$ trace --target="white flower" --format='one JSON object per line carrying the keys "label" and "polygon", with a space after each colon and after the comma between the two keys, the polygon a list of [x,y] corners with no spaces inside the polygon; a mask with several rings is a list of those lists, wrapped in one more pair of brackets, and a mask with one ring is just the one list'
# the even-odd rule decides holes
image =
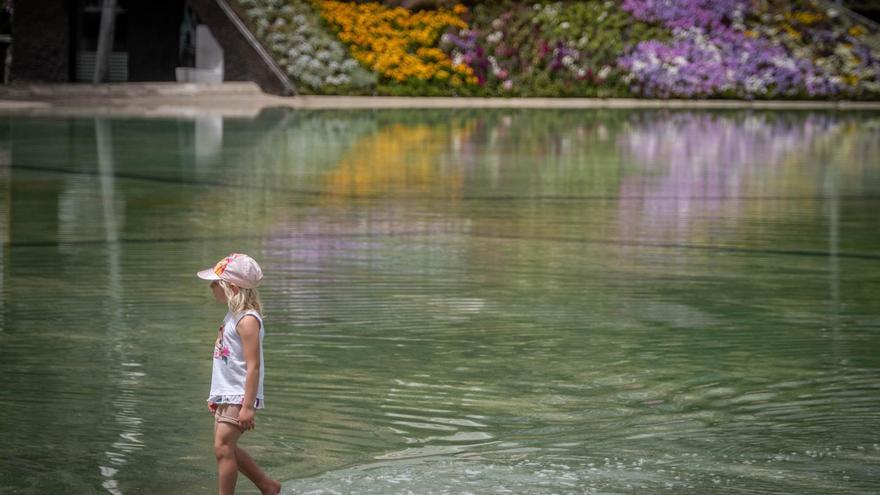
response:
{"label": "white flower", "polygon": [[494,43],[498,43],[503,37],[503,33],[501,31],[497,31],[487,36],[487,41],[494,44]]}
{"label": "white flower", "polygon": [[300,79],[308,85],[312,87],[319,87],[321,84],[321,80],[317,77],[310,74],[307,73],[300,75]]}
{"label": "white flower", "polygon": [[607,18],[608,14],[608,12],[607,11],[603,11],[599,16],[597,19],[597,22],[601,23],[602,22]]}
{"label": "white flower", "polygon": [[567,67],[571,66],[574,62],[574,58],[573,57],[569,55],[565,55],[562,59],[562,61],[563,65]]}
{"label": "white flower", "polygon": [[570,27],[570,23],[566,21],[560,23],[560,28],[564,30],[566,30]]}
{"label": "white flower", "polygon": [[764,81],[759,78],[755,76],[748,76],[744,82],[746,92],[752,94],[756,93],[760,94],[765,93],[767,89],[764,84]]}
{"label": "white flower", "polygon": [[498,76],[501,71],[502,70],[495,57],[494,56],[490,56],[489,55],[488,60],[491,66],[493,75]]}
{"label": "white flower", "polygon": [[778,67],[790,70],[796,70],[796,65],[793,59],[782,57],[777,57],[771,61]]}
{"label": "white flower", "polygon": [[601,68],[597,74],[597,75],[599,79],[603,79],[607,78],[610,74],[612,69],[611,68],[611,67],[606,65]]}

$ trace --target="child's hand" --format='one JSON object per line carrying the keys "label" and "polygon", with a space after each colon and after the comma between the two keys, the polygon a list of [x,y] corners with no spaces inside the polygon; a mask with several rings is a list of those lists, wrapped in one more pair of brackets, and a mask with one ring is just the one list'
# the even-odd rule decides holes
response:
{"label": "child's hand", "polygon": [[251,406],[243,406],[239,412],[238,417],[239,424],[242,431],[251,430],[255,428],[255,409]]}
{"label": "child's hand", "polygon": [[209,402],[208,405],[209,412],[214,416],[219,406],[215,403]]}

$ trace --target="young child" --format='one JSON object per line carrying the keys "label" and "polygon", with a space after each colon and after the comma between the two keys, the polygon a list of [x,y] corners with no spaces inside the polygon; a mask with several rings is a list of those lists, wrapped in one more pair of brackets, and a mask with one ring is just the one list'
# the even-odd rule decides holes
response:
{"label": "young child", "polygon": [[207,406],[214,416],[214,448],[218,465],[219,493],[225,495],[234,493],[239,470],[243,473],[266,495],[277,495],[281,489],[281,483],[267,476],[246,451],[236,445],[243,432],[255,429],[255,411],[264,407],[263,384],[264,372],[262,342],[264,334],[261,302],[256,289],[262,279],[262,271],[256,261],[244,254],[233,253],[216,263],[215,267],[197,272],[197,276],[210,282],[216,302],[227,304],[229,310],[220,327],[215,344],[211,388]]}

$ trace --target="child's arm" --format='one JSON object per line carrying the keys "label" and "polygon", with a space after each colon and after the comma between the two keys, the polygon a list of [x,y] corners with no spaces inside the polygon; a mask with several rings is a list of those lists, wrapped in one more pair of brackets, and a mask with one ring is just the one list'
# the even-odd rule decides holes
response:
{"label": "child's arm", "polygon": [[245,393],[238,419],[242,430],[249,430],[254,428],[254,405],[258,388],[260,373],[259,336],[260,324],[256,318],[244,316],[238,323],[236,330],[241,337],[247,369],[245,385]]}

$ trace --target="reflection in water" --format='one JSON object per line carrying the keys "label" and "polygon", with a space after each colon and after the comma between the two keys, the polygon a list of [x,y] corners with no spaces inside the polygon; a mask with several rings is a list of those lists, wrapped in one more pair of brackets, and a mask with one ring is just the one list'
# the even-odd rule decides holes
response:
{"label": "reflection in water", "polygon": [[10,217],[11,191],[11,138],[7,127],[0,131],[0,335],[6,328],[6,303],[5,284],[6,272],[5,268],[7,263],[8,247],[11,238],[10,231],[11,221]]}
{"label": "reflection in water", "polygon": [[[254,254],[265,268],[267,392],[272,398],[247,446],[294,493],[473,493],[710,492],[722,487],[747,493],[867,493],[876,485],[880,446],[877,277],[876,206],[880,185],[878,128],[872,114],[838,113],[553,111],[271,111],[251,120],[10,119],[11,178],[2,183],[9,204],[3,256],[3,397],[24,397],[21,413],[0,424],[5,485],[26,493],[206,492],[214,488],[210,419],[203,410],[212,327],[223,311],[191,274],[208,260],[239,250]],[[59,467],[60,477],[41,476]]]}
{"label": "reflection in water", "polygon": [[450,142],[456,143],[461,141],[461,131],[457,129],[450,136],[449,129],[418,125],[390,125],[372,134],[364,137],[352,146],[327,177],[326,191],[349,197],[408,194],[437,196],[431,192],[439,192],[441,197],[448,193],[451,200],[461,193],[462,185],[461,165],[446,163],[443,152]]}
{"label": "reflection in water", "polygon": [[112,124],[104,118],[95,118],[95,128],[103,221],[107,253],[108,312],[111,318],[107,321],[107,349],[112,356],[114,373],[111,379],[115,387],[106,391],[112,398],[112,403],[116,410],[114,419],[120,429],[118,437],[105,452],[107,465],[99,465],[100,475],[105,478],[102,485],[110,494],[119,495],[123,493],[116,478],[120,468],[128,463],[131,454],[143,448],[141,427],[142,419],[138,416],[140,383],[145,374],[140,363],[132,362],[126,349],[131,345],[128,341],[129,337],[123,332],[124,324],[123,314],[124,288],[122,283],[120,266],[121,248],[119,240],[115,192],[114,165],[115,161],[112,137]]}
{"label": "reflection in water", "polygon": [[221,116],[205,115],[207,116],[197,116],[194,120],[194,138],[195,158],[196,166],[209,162],[217,158],[222,149],[223,131],[223,120]]}
{"label": "reflection in water", "polygon": [[[802,199],[816,196],[816,190],[806,190],[798,185],[813,187],[812,170],[804,168],[804,156],[815,156],[816,147],[829,146],[844,128],[837,117],[826,115],[808,115],[803,118],[786,118],[771,114],[720,115],[699,113],[679,113],[644,119],[619,137],[621,153],[636,170],[626,175],[621,183],[619,196],[620,232],[626,238],[688,242],[697,234],[704,238],[712,237],[708,230],[720,220],[726,225],[749,212],[742,210],[762,201]],[[796,169],[793,174],[779,168],[785,166]],[[802,197],[791,198],[792,193]]]}

